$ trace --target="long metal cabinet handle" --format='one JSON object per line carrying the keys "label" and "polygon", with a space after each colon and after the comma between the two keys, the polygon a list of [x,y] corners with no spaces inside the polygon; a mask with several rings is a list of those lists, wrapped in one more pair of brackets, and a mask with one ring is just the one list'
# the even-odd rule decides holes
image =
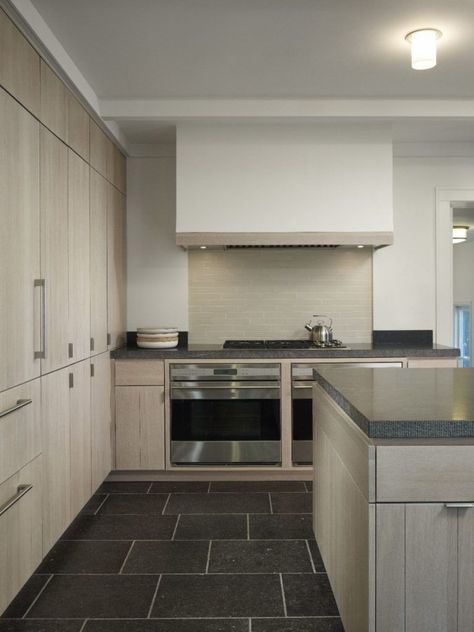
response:
{"label": "long metal cabinet handle", "polygon": [[460,502],[458,503],[445,503],[445,507],[448,508],[458,508],[463,509],[474,508],[474,503],[466,502]]}
{"label": "long metal cabinet handle", "polygon": [[5,513],[13,506],[26,494],[33,488],[33,484],[25,484],[17,487],[17,493],[10,499],[0,507],[0,517]]}
{"label": "long metal cabinet handle", "polygon": [[16,404],[9,408],[2,411],[0,411],[0,418],[8,415],[32,403],[32,399],[18,399],[16,403]]}
{"label": "long metal cabinet handle", "polygon": [[47,337],[46,314],[46,283],[45,279],[34,279],[34,287],[41,287],[41,349],[34,352],[34,359],[45,359],[47,356]]}

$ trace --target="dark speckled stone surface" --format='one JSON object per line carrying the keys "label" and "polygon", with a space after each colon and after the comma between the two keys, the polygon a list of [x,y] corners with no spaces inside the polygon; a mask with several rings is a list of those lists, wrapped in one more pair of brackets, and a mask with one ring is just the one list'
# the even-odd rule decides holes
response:
{"label": "dark speckled stone surface", "polygon": [[314,371],[315,379],[332,398],[369,437],[383,439],[446,438],[474,438],[474,369],[445,368],[441,369],[400,369],[396,368],[376,369],[361,368],[353,369],[328,368]]}
{"label": "dark speckled stone surface", "polygon": [[367,358],[422,357],[426,358],[435,357],[455,357],[459,356],[459,350],[441,345],[425,346],[413,346],[379,345],[375,346],[370,343],[347,343],[350,349],[342,349],[266,350],[241,350],[223,349],[221,345],[191,345],[170,349],[142,349],[132,345],[120,348],[111,352],[111,357],[115,359],[221,359],[253,359],[330,358]]}

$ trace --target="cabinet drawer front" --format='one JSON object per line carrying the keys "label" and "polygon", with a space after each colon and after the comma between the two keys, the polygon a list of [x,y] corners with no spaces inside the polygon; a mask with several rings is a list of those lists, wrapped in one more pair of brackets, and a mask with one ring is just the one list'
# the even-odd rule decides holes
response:
{"label": "cabinet drawer front", "polygon": [[42,560],[41,501],[42,494],[41,487],[41,463],[42,455],[38,457],[0,485],[0,614],[2,613]]}
{"label": "cabinet drawer front", "polygon": [[40,392],[40,380],[38,379],[0,393],[0,484],[6,480],[28,463],[41,452]]}
{"label": "cabinet drawer front", "polygon": [[157,360],[122,360],[115,363],[115,383],[117,386],[138,385],[164,385],[164,365],[163,361]]}

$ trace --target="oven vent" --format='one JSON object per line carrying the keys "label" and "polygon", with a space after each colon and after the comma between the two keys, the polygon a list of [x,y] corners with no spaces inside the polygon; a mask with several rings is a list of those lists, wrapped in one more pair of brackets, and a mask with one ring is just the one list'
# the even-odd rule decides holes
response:
{"label": "oven vent", "polygon": [[302,249],[300,248],[309,249],[334,249],[339,247],[339,245],[317,244],[300,244],[302,245],[294,244],[291,245],[287,244],[273,244],[269,245],[229,245],[225,246],[225,249]]}

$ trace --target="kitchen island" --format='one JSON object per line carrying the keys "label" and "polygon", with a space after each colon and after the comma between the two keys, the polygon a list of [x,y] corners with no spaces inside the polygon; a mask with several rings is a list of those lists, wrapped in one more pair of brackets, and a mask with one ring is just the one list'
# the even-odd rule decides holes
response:
{"label": "kitchen island", "polygon": [[314,531],[342,618],[346,632],[465,632],[474,630],[474,424],[474,369],[347,369],[327,368],[314,371]]}

